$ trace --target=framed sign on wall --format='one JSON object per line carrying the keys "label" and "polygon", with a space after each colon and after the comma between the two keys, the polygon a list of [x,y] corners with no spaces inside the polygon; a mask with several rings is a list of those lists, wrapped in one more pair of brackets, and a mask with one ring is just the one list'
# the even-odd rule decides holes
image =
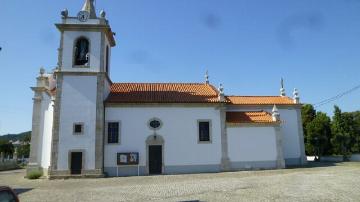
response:
{"label": "framed sign on wall", "polygon": [[137,152],[130,152],[126,153],[117,153],[117,165],[139,165],[139,153]]}

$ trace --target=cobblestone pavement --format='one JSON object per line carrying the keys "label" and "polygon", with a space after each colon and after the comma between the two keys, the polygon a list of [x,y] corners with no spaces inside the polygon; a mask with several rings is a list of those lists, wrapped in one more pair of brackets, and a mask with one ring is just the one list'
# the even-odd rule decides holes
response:
{"label": "cobblestone pavement", "polygon": [[113,178],[89,179],[47,180],[48,179],[32,180],[24,179],[25,170],[0,172],[0,185],[7,185],[13,187],[19,194],[20,200],[26,202],[59,201],[63,202],[82,201],[97,201],[101,202],[114,201],[225,201],[360,201],[360,163],[340,163],[338,164],[311,164],[306,168],[287,169],[283,170],[253,171],[248,171],[208,174],[176,175]]}

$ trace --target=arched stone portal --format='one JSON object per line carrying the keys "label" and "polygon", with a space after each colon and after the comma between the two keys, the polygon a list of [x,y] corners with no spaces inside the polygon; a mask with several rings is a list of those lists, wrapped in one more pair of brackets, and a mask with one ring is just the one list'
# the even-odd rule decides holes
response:
{"label": "arched stone portal", "polygon": [[146,140],[146,172],[151,175],[154,174],[160,174],[164,173],[164,140],[162,136],[155,134],[154,135],[150,135]]}

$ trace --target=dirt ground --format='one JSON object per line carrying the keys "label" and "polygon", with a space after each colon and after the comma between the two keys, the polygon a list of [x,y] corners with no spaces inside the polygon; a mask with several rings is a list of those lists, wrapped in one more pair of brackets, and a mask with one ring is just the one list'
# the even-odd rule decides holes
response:
{"label": "dirt ground", "polygon": [[299,168],[279,170],[233,172],[209,174],[173,175],[93,179],[46,180],[48,179],[32,180],[24,179],[25,170],[20,170],[0,172],[0,185],[10,186],[18,192],[20,200],[26,202],[59,201],[63,202],[80,201],[174,201],[360,201],[360,163],[348,163],[333,164],[312,163],[305,168]]}

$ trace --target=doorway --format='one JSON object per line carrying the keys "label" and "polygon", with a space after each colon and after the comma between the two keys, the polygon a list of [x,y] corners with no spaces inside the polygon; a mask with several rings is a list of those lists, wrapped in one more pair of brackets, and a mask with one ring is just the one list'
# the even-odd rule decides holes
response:
{"label": "doorway", "polygon": [[161,174],[162,172],[162,163],[163,165],[162,158],[162,145],[150,145],[149,148],[148,158],[149,160],[149,174],[152,175],[157,174]]}
{"label": "doorway", "polygon": [[70,166],[71,174],[74,175],[81,174],[82,166],[82,159],[83,157],[82,152],[71,152],[71,168]]}

